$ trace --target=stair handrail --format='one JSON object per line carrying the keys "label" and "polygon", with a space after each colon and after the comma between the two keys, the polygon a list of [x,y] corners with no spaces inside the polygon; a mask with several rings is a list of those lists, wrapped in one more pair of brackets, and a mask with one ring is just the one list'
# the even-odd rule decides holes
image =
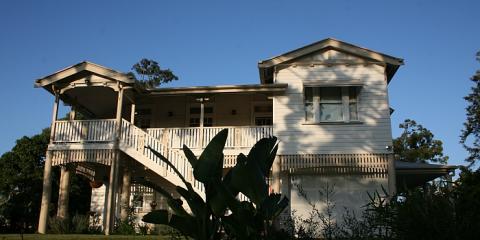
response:
{"label": "stair handrail", "polygon": [[[130,123],[130,122],[122,118],[122,126],[120,139],[121,143],[133,148],[136,152],[141,154],[166,169],[166,174],[177,174],[169,166],[149,150],[147,146],[158,152],[168,159],[185,178],[185,179],[191,183],[193,187],[201,193],[204,193],[204,185],[193,178],[193,169],[188,161],[185,157],[182,152],[169,148],[163,144],[161,144],[159,140],[152,136],[142,129]],[[156,173],[161,176],[162,176],[162,173]]]}

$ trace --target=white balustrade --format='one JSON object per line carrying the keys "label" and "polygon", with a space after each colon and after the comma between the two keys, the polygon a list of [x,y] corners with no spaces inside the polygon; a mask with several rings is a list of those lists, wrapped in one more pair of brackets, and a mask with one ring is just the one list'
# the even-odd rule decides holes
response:
{"label": "white balustrade", "polygon": [[226,126],[224,127],[204,127],[202,128],[198,127],[176,128],[151,128],[147,129],[147,132],[171,148],[178,149],[182,148],[185,145],[193,149],[204,148],[214,136],[224,129],[228,129],[229,132],[225,148],[250,148],[259,140],[263,138],[273,136],[273,126]]}
{"label": "white balustrade", "polygon": [[108,142],[114,140],[115,132],[115,119],[103,119],[101,120],[60,120],[55,122],[55,132],[53,142],[58,143],[66,143],[89,142]]}

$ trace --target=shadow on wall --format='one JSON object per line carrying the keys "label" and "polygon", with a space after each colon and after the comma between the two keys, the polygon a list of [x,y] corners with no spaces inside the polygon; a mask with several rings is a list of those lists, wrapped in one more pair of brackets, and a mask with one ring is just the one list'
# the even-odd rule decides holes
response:
{"label": "shadow on wall", "polygon": [[[331,66],[321,65],[285,65],[277,69],[276,83],[288,83],[288,88],[285,96],[277,96],[274,100],[274,134],[280,140],[278,155],[372,153],[387,154],[386,146],[392,146],[390,115],[389,111],[387,82],[385,78],[384,67],[373,64],[360,64],[356,65],[335,65]],[[282,191],[288,193],[291,204],[291,210],[300,215],[308,214],[311,210],[306,200],[300,193],[299,188],[303,190],[309,199],[324,211],[326,206],[324,200],[320,193],[326,186],[335,186],[335,192],[333,199],[336,203],[335,215],[341,217],[347,208],[358,213],[362,212],[362,208],[368,201],[368,192],[382,192],[382,186],[386,189],[388,185],[388,179],[386,174],[325,174],[302,171],[301,173],[293,173],[283,172],[282,181],[287,181],[290,191],[284,187]],[[305,124],[304,89],[304,83],[308,82],[312,86],[324,80],[344,81],[355,80],[363,82],[358,98],[358,113],[359,123],[311,124]],[[358,162],[358,167],[362,166]]]}

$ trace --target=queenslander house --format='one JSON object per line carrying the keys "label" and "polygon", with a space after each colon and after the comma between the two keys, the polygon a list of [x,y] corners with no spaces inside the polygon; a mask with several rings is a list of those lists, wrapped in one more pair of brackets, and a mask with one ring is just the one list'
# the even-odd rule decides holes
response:
{"label": "queenslander house", "polygon": [[[51,196],[52,167],[61,167],[61,174],[57,217],[68,218],[69,180],[71,174],[81,174],[90,180],[92,189],[91,210],[100,214],[105,234],[111,234],[115,219],[126,219],[133,195],[140,196],[134,203],[135,212],[140,216],[153,209],[166,207],[163,198],[153,190],[135,183],[135,179],[146,178],[170,191],[175,196],[174,185],[182,185],[175,173],[144,146],[149,146],[167,157],[194,186],[199,192],[203,191],[202,185],[192,179],[192,169],[181,150],[184,143],[198,155],[214,135],[226,127],[229,131],[225,151],[224,168],[232,167],[239,153],[246,153],[259,139],[270,136],[278,136],[279,148],[271,173],[271,191],[280,192],[290,199],[289,211],[303,216],[311,210],[305,197],[319,205],[321,211],[325,206],[320,193],[327,186],[334,187],[333,201],[341,208],[359,210],[368,200],[368,192],[387,190],[393,194],[398,186],[415,186],[449,173],[453,167],[424,164],[395,162],[392,149],[391,117],[393,110],[389,105],[388,86],[403,63],[402,59],[329,38],[260,62],[258,62],[260,84],[207,86],[148,89],[139,88],[127,74],[89,62],[82,62],[37,80],[34,86],[44,88],[54,96],[50,143],[46,155],[42,201],[38,231],[45,234]],[[68,119],[59,121],[57,114],[60,102],[72,107]]]}

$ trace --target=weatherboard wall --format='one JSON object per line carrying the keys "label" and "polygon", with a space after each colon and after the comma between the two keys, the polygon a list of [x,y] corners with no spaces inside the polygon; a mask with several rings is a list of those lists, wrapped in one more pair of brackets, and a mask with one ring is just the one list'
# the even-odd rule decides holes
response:
{"label": "weatherboard wall", "polygon": [[[300,59],[294,63],[278,67],[274,83],[287,83],[288,87],[285,95],[274,97],[273,103],[274,133],[280,140],[279,154],[323,154],[340,153],[344,154],[351,153],[387,153],[386,146],[391,146],[391,126],[388,99],[387,83],[385,79],[384,66],[376,64],[342,53],[331,50]],[[321,85],[327,83],[345,84],[351,82],[359,82],[363,85],[359,93],[358,102],[358,109],[359,123],[333,123],[309,124],[305,121],[304,98],[304,85]],[[313,64],[327,59],[339,61],[356,61],[356,64]],[[358,64],[361,60],[365,63]]]}

